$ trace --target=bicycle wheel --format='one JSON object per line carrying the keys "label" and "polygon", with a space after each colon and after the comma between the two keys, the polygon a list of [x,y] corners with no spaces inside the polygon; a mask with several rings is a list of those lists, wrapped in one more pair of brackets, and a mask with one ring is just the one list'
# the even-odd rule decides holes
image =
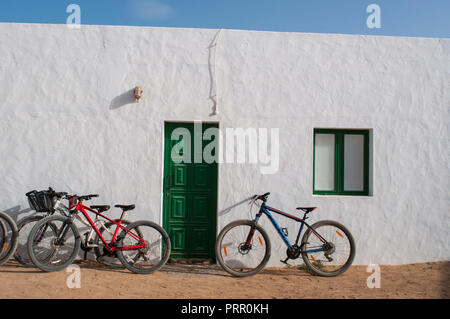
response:
{"label": "bicycle wheel", "polygon": [[[77,228],[70,218],[53,215],[44,218],[36,223],[29,235],[27,245],[28,249],[28,253],[34,265],[44,271],[49,272],[61,270],[71,264],[78,254],[81,240]],[[55,235],[54,228],[57,230]]]}
{"label": "bicycle wheel", "polygon": [[[121,269],[125,268],[118,258],[117,256],[117,252],[108,252],[103,242],[97,232],[93,242],[96,246],[94,250],[96,256],[96,260],[104,265],[112,268]],[[110,243],[116,229],[116,225],[112,222],[104,223],[104,226],[99,229],[101,235],[106,242]],[[122,220],[121,226],[122,225],[126,227],[131,223],[126,220]],[[116,222],[119,220],[115,220]]]}
{"label": "bicycle wheel", "polygon": [[[34,216],[30,216],[23,219],[17,224],[18,232],[18,245],[14,257],[21,264],[26,267],[35,267],[28,253],[27,240],[30,232],[33,227],[37,222],[46,217],[47,216],[43,216],[36,215]],[[55,235],[57,231],[53,224],[50,224],[51,228]],[[41,229],[42,231],[45,227],[45,224]],[[53,253],[50,251],[49,256]]]}
{"label": "bicycle wheel", "polygon": [[215,248],[217,261],[225,271],[235,276],[242,277],[254,275],[261,271],[265,266],[269,260],[271,252],[271,244],[268,235],[261,226],[257,225],[249,247],[244,246],[250,232],[254,221],[248,220],[240,220],[227,224],[219,234],[217,239]]}
{"label": "bicycle wheel", "polygon": [[4,251],[3,250],[4,244],[6,243],[7,239],[7,229],[5,224],[0,217],[0,252]]}
{"label": "bicycle wheel", "polygon": [[138,249],[118,250],[117,255],[119,259],[126,268],[134,273],[145,274],[151,273],[160,269],[167,261],[169,257],[171,249],[171,245],[169,237],[165,230],[160,226],[150,221],[137,221],[128,226],[128,231],[124,230],[122,232],[118,239],[118,247],[126,247],[139,245],[139,240],[136,239],[136,235],[145,240],[145,246]]}
{"label": "bicycle wheel", "polygon": [[0,216],[1,232],[0,230],[1,235],[0,256],[0,265],[6,263],[9,259],[14,253],[17,247],[17,241],[18,233],[16,224],[10,216],[0,211]]}
{"label": "bicycle wheel", "polygon": [[[353,261],[355,254],[355,245],[353,237],[346,227],[336,221],[324,220],[313,224],[305,233],[302,238],[303,251],[302,258],[309,269],[315,274],[326,277],[332,277],[343,273],[349,268]],[[329,245],[325,244],[311,229],[311,228],[327,241]],[[315,252],[309,252],[316,249],[325,249],[325,251]]]}

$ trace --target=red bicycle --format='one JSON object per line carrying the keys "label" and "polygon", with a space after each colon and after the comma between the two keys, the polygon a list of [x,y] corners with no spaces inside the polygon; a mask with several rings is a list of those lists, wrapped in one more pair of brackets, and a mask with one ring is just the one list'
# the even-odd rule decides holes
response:
{"label": "red bicycle", "polygon": [[[117,257],[126,268],[135,273],[150,273],[160,269],[168,260],[171,249],[170,238],[162,227],[150,221],[143,220],[134,222],[125,227],[122,222],[125,212],[135,209],[135,205],[114,205],[123,210],[120,219],[114,220],[100,214],[110,208],[106,205],[88,206],[83,205],[83,201],[98,197],[97,193],[83,196],[67,196],[69,203],[69,217],[54,215],[46,217],[34,225],[27,240],[28,252],[33,263],[42,270],[48,272],[61,270],[70,265],[79,253],[81,240],[77,226],[74,221],[80,211],[88,224],[95,232],[101,243],[97,249],[102,249],[103,256]],[[114,229],[111,239],[106,239],[104,232],[105,223],[99,217],[106,219],[108,227]],[[93,212],[97,217],[93,221],[87,212]],[[97,225],[101,225],[100,230]]]}

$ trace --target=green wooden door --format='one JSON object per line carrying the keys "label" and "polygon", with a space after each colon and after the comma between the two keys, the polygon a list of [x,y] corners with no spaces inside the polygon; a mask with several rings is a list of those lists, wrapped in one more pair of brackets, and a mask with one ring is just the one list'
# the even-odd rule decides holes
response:
{"label": "green wooden door", "polygon": [[[170,237],[172,246],[171,258],[215,258],[214,249],[216,234],[217,206],[217,161],[207,164],[200,154],[205,146],[211,142],[210,140],[195,142],[194,133],[194,123],[165,123],[164,154],[163,212],[163,225]],[[189,132],[190,138],[184,135],[172,140],[172,133],[178,128],[185,132]],[[219,126],[215,123],[202,124],[201,135],[207,128]],[[186,161],[187,157],[191,160]],[[179,161],[184,158],[183,162]]]}

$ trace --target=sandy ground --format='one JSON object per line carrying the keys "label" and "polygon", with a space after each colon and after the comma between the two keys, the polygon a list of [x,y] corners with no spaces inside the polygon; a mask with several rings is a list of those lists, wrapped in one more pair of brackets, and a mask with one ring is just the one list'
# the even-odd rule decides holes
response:
{"label": "sandy ground", "polygon": [[81,288],[67,288],[67,280],[71,274],[67,270],[51,273],[45,273],[33,268],[25,268],[13,260],[0,267],[0,298],[166,298],[173,299],[224,298],[228,299],[241,298],[382,298],[450,298],[450,262],[421,263],[398,266],[381,266],[381,287],[369,289],[366,284],[369,273],[366,266],[353,266],[346,272],[338,277],[330,278],[317,277],[296,268],[267,268],[257,275],[245,278],[235,278],[226,273],[217,265],[207,265],[167,264],[158,272],[147,275],[137,275],[125,270],[112,270],[93,262],[80,261],[81,279]]}

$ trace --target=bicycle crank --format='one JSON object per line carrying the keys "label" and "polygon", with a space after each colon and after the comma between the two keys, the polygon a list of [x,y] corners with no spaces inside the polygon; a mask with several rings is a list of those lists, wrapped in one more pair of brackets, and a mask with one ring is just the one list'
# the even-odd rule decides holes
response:
{"label": "bicycle crank", "polygon": [[110,249],[113,247],[115,247],[115,245],[112,245],[111,248],[109,248],[104,246],[103,248],[101,257],[112,257],[117,258],[117,252]]}
{"label": "bicycle crank", "polygon": [[286,252],[287,256],[285,260],[281,260],[279,261],[285,264],[289,264],[286,262],[290,259],[296,259],[300,256],[301,250],[301,249],[299,246],[295,245],[293,245],[292,248],[287,248]]}
{"label": "bicycle crank", "polygon": [[287,248],[287,250],[286,252],[289,259],[296,259],[300,256],[301,250],[297,245],[293,245],[292,248]]}

